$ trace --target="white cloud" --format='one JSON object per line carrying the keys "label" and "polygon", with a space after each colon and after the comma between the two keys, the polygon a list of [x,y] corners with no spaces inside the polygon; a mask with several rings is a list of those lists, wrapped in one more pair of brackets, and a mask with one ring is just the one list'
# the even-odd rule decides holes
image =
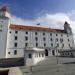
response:
{"label": "white cloud", "polygon": [[72,11],[71,12],[66,14],[64,13],[48,14],[44,15],[39,17],[35,19],[30,20],[24,19],[14,16],[12,16],[12,23],[24,25],[33,25],[38,26],[35,24],[40,23],[40,26],[47,27],[56,28],[63,29],[64,22],[67,21],[70,23],[73,30],[74,38],[75,36],[75,20],[70,19],[73,17],[74,17],[74,13],[75,11],[74,10]]}
{"label": "white cloud", "polygon": [[[27,25],[35,25],[35,27],[37,23],[40,23],[40,26],[50,27],[54,27],[61,28],[62,27],[62,23],[63,25],[65,21],[69,21],[68,22],[70,21],[69,17],[65,14],[61,13],[56,13],[58,14],[47,14],[44,16],[39,17],[35,19],[30,20],[24,19],[14,16],[12,16],[12,23],[20,24]],[[60,25],[61,25],[61,26],[60,27]]]}
{"label": "white cloud", "polygon": [[13,16],[12,15],[11,22],[11,23],[15,24],[28,25],[33,25],[33,22],[30,20],[23,19],[19,17]]}

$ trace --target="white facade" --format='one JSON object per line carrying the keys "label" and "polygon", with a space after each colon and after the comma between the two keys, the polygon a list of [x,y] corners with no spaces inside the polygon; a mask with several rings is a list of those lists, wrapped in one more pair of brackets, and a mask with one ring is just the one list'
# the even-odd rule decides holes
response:
{"label": "white facade", "polygon": [[[59,44],[58,50],[59,48],[59,50],[62,49],[62,45],[64,45],[63,50],[67,49],[71,49],[69,48],[72,47],[74,47],[73,36],[69,34],[63,33],[58,33],[49,32],[45,32],[41,31],[43,32],[38,31],[34,31],[24,30],[15,30],[9,29],[8,34],[7,48],[6,52],[7,50],[6,57],[8,58],[12,57],[10,58],[15,57],[23,57],[24,52],[23,54],[24,48],[25,46],[26,48],[25,43],[27,43],[27,47],[36,47],[41,48],[39,47],[46,48],[50,48],[54,50],[55,50],[56,45]],[[14,50],[17,50],[17,55],[14,55]],[[17,43],[17,47],[14,47],[14,43]],[[63,41],[61,44],[60,39],[63,39]],[[27,39],[29,40],[25,40],[25,37],[29,38]],[[37,42],[35,38],[36,38],[37,36],[38,40]],[[17,37],[17,40],[15,40],[15,37]],[[15,31],[19,32],[16,34]],[[36,42],[38,45],[39,46],[36,46]],[[37,35],[34,34],[37,32]],[[45,38],[45,41],[42,39]],[[56,40],[56,39],[58,39],[57,43]],[[28,32],[28,34],[25,33]],[[42,34],[45,33],[45,35]],[[52,36],[49,35],[52,34]],[[46,46],[43,45],[46,44]],[[53,44],[53,46],[50,45]],[[7,53],[10,52],[10,54]],[[52,42],[51,40],[52,38]],[[57,37],[56,35],[57,34]],[[70,43],[70,46],[69,45]]]}
{"label": "white facade", "polygon": [[44,49],[34,48],[29,48],[25,50],[24,53],[24,55],[25,59],[24,57],[25,63],[25,65],[29,66],[34,65],[35,65],[39,62],[45,59],[45,53]]}
{"label": "white facade", "polygon": [[7,11],[6,13],[3,9],[3,11],[0,11],[0,58],[4,58],[6,54],[6,49],[7,37],[8,28],[10,24],[10,20],[9,15],[11,14],[7,14]]}
{"label": "white facade", "polygon": [[[2,11],[4,10],[0,11],[0,14],[2,14],[2,12],[6,14],[2,15],[0,15],[1,16],[0,21],[3,27],[2,26],[2,31],[0,31],[0,36],[1,34],[0,39],[0,51],[2,51],[0,55],[1,58],[5,56],[6,58],[11,58],[24,57],[24,48],[27,47],[31,47],[44,48],[51,49],[49,52],[48,50],[49,54],[48,54],[49,56],[53,55],[52,51],[53,49],[56,53],[56,48],[55,48],[56,46],[58,50],[64,49],[63,50],[67,49],[74,48],[74,44],[73,35],[71,34],[71,30],[69,25],[65,23],[64,26],[65,27],[64,30],[56,30],[48,28],[40,27],[39,28],[37,27],[30,26],[26,29],[25,27],[27,26],[21,26],[23,27],[19,26],[18,28],[18,25],[14,25],[13,23],[13,26],[10,22],[11,18],[9,15],[10,15],[7,11]],[[57,46],[58,43],[58,48]],[[7,13],[8,15],[6,15]],[[51,32],[49,31],[51,30]],[[62,43],[61,41],[62,39]],[[63,45],[63,49],[62,47]],[[54,55],[56,55],[55,53]],[[4,56],[2,56],[3,54]]]}

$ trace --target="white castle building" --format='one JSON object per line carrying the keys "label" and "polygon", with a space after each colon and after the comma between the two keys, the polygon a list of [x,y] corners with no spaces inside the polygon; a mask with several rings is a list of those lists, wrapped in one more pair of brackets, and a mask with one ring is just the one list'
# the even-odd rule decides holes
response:
{"label": "white castle building", "polygon": [[[53,56],[58,54],[60,55],[59,53],[60,51],[69,50],[74,48],[74,42],[71,28],[70,27],[70,23],[69,25],[66,21],[64,24],[64,30],[57,29],[53,29],[44,27],[36,26],[31,26],[23,25],[11,24],[11,16],[6,6],[5,6],[1,8],[0,11],[0,58],[15,58],[24,57],[24,55],[26,60],[27,58],[27,62],[34,62],[34,56],[36,60],[35,59],[35,63],[36,63],[41,60],[46,58],[44,57],[47,56]],[[33,61],[31,59],[32,57]]]}

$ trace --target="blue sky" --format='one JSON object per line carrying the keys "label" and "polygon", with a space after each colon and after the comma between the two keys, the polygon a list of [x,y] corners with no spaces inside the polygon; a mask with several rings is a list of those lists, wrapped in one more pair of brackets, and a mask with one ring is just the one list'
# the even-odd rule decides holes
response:
{"label": "blue sky", "polygon": [[9,8],[12,14],[17,16],[20,17],[30,19],[35,18],[39,16],[47,13],[51,13],[51,14],[59,12],[67,13],[68,12],[75,9],[75,0],[0,0],[0,7],[5,4],[8,5]]}
{"label": "blue sky", "polygon": [[64,22],[67,21],[69,22],[73,32],[75,38],[75,0],[0,0],[0,9],[3,5],[7,5],[9,9],[9,11],[10,11],[12,15],[11,22],[14,23],[24,25],[35,25],[35,27],[37,23],[40,23],[40,26],[55,28],[63,29]]}

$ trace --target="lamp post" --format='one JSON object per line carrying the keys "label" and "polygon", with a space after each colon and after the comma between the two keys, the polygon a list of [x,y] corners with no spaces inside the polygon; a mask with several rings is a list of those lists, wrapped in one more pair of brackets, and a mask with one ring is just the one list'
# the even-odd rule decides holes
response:
{"label": "lamp post", "polygon": [[57,65],[58,63],[58,51],[57,46],[58,48],[58,43],[55,39],[55,43],[56,55]]}
{"label": "lamp post", "polygon": [[[63,56],[62,53],[64,45],[62,43],[61,47],[60,56]],[[62,65],[62,58],[60,62]]]}
{"label": "lamp post", "polygon": [[58,63],[58,51],[57,47],[59,46],[56,46],[56,55],[57,65]]}

